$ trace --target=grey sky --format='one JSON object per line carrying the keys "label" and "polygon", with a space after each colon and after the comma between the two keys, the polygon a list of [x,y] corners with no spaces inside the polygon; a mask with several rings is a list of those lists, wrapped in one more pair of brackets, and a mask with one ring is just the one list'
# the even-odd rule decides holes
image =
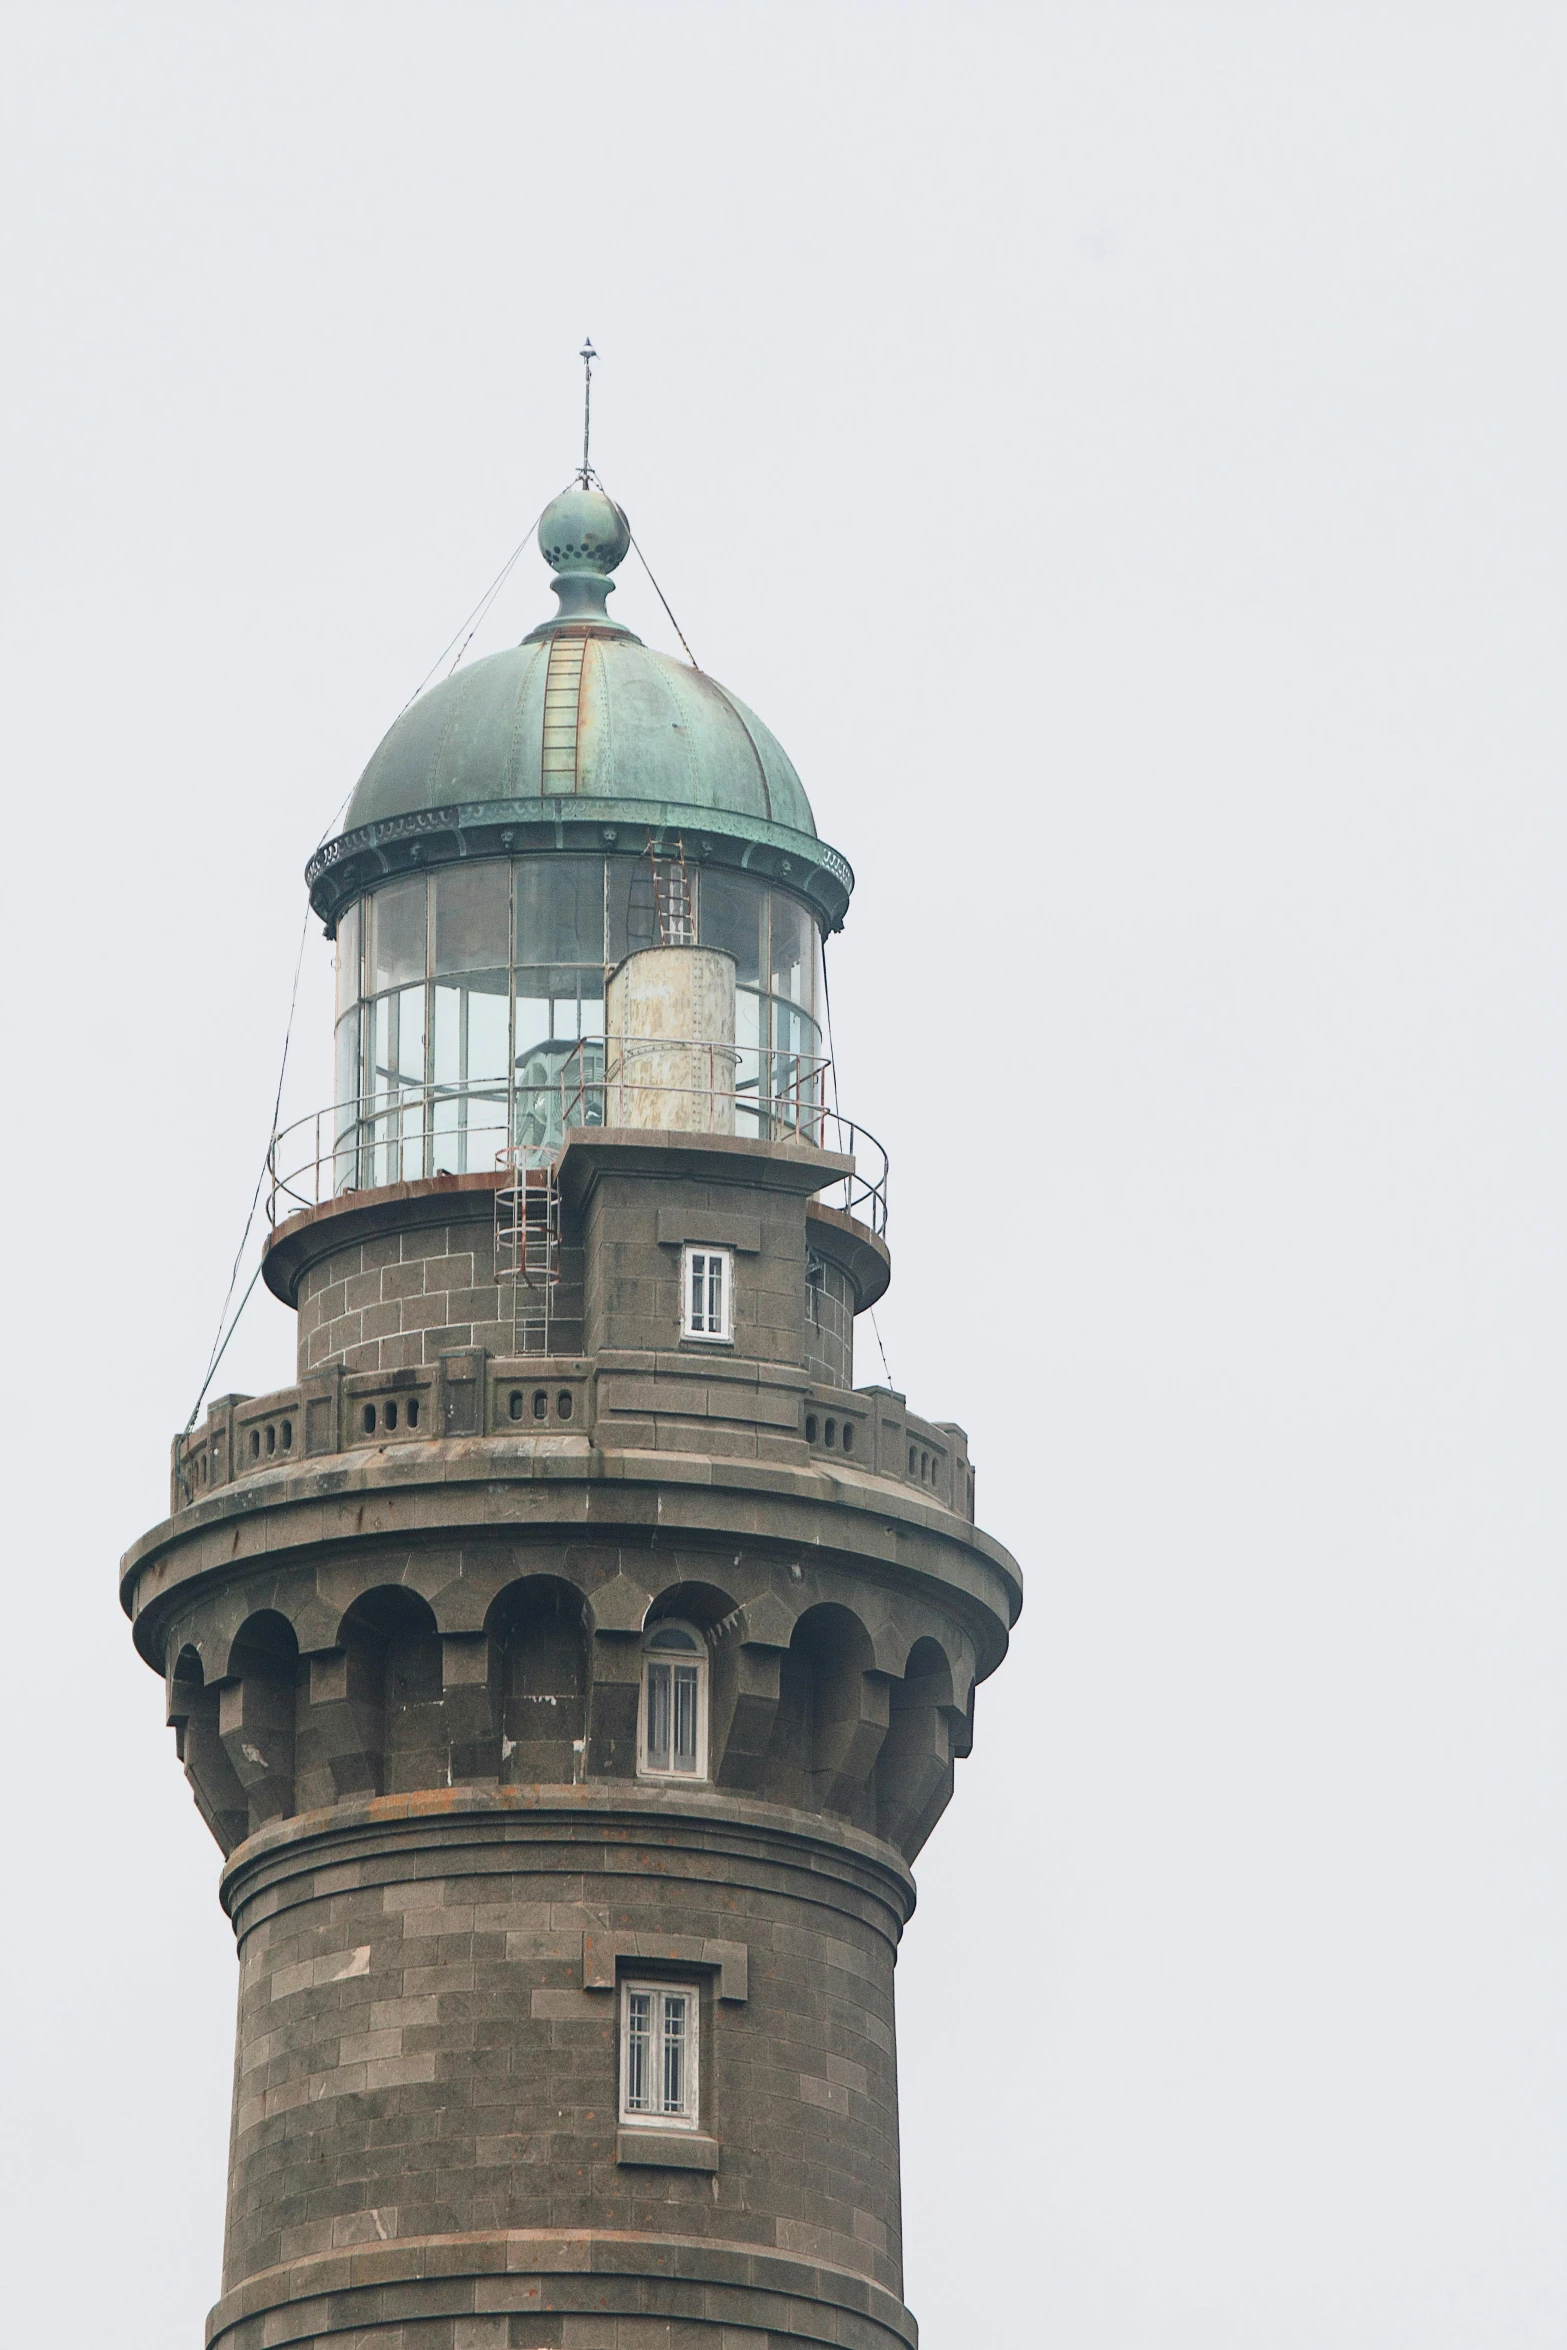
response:
{"label": "grey sky", "polygon": [[[900,1969],[909,2295],[929,2350],[1557,2350],[1567,2326],[1563,1836],[1562,466],[1566,19],[1550,5],[527,6],[12,5],[0,64],[9,972],[7,1782],[0,2169],[14,2338],[142,2350],[193,2340],[218,2279],[234,1983],[216,1865],[112,1594],[117,1553],[165,1508],[167,1440],[191,1406],[266,1135],[312,846],[442,644],[575,461],[582,333],[601,347],[596,451],[699,657],[776,729],[860,886],[830,967],[842,1099],[892,1150],[894,1290],[879,1318],[895,1383],[973,1436],[982,1518],[1022,1559],[1030,1605],[933,1845]],[[288,1098],[302,1112],[329,1092],[324,948],[308,942]],[[261,1389],[287,1376],[288,1317],[259,1302],[218,1384]],[[521,635],[550,602],[531,551],[473,650]],[[615,610],[663,646],[669,624],[628,565]]]}

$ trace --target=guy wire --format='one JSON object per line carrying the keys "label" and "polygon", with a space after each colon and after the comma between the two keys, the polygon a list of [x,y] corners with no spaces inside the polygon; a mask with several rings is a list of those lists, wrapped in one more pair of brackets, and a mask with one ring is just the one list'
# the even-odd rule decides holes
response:
{"label": "guy wire", "polygon": [[[251,1234],[263,1184],[272,1161],[303,960],[312,908],[307,904],[298,947],[267,1148],[260,1167],[245,1224],[233,1264],[204,1380],[182,1432],[187,1436],[195,1422],[219,1364],[251,1294],[260,1271],[259,1263],[226,1331],[224,1326],[239,1270]],[[346,798],[322,835],[323,841],[347,804]]]}
{"label": "guy wire", "polygon": [[700,671],[700,666],[681,630],[670,605],[654,575],[640,546],[632,534],[630,541],[671,623],[692,667]]}
{"label": "guy wire", "polygon": [[459,648],[448,674],[452,674],[460,662],[474,633],[482,621],[543,517],[547,505],[536,517],[480,600],[454,633],[403,707],[404,712],[422,695],[455,645]]}
{"label": "guy wire", "polygon": [[[285,1077],[311,910],[307,903],[298,949],[268,1145],[260,1169],[219,1317],[205,1376],[182,1433],[188,1436],[259,1277],[259,1264],[231,1319],[227,1319],[239,1270],[252,1230],[261,1192],[270,1164]],[[404,712],[422,695],[455,645],[458,649],[448,674],[453,674],[468,646],[546,511],[542,508],[499,572],[403,706]],[[327,839],[353,797],[350,791],[317,840],[316,849]]]}

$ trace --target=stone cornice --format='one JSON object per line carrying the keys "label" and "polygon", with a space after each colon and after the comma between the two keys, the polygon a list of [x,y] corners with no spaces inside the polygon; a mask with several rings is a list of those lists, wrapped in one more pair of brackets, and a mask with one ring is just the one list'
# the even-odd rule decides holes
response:
{"label": "stone cornice", "polygon": [[715,2295],[721,2297],[735,2327],[828,2346],[852,2342],[867,2350],[917,2350],[917,2327],[900,2299],[872,2280],[823,2260],[761,2244],[615,2231],[526,2229],[394,2240],[301,2259],[251,2276],[210,2311],[206,2334],[208,2349],[313,2343],[374,2324],[414,2320],[426,2310],[475,2316],[560,2313],[604,2317],[607,2308],[710,2323],[716,2350],[725,2326],[712,2318]]}
{"label": "stone cornice", "polygon": [[358,1882],[392,1882],[420,1876],[450,1877],[490,1866],[502,1865],[520,1847],[555,1845],[566,1849],[579,1869],[583,1856],[630,1846],[703,1861],[727,1883],[742,1882],[747,1860],[809,1880],[834,1907],[837,1888],[886,1913],[883,1929],[894,1942],[916,1903],[912,1871],[893,1846],[841,1819],[704,1788],[673,1789],[636,1781],[562,1786],[459,1786],[394,1796],[360,1797],[275,1822],[239,1844],[224,1866],[219,1898],[240,1931],[242,1911],[260,1899],[267,1915],[289,1905],[288,1886],[302,1880],[296,1899],[314,1899],[316,1872],[352,1870]]}
{"label": "stone cornice", "polygon": [[735,1543],[811,1553],[900,1581],[906,1577],[962,1604],[975,1638],[982,1678],[999,1663],[1022,1602],[1021,1574],[1008,1551],[965,1519],[905,1486],[838,1461],[799,1467],[702,1455],[599,1448],[577,1439],[492,1436],[399,1443],[262,1472],[214,1491],[143,1535],[122,1560],[121,1598],[145,1660],[162,1670],[162,1633],[172,1606],[214,1579],[300,1564],[333,1543],[520,1536]]}

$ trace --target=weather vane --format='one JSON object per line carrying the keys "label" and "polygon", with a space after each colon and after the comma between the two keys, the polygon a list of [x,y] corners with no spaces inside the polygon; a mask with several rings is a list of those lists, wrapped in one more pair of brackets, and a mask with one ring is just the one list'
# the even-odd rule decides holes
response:
{"label": "weather vane", "polygon": [[591,381],[592,363],[597,355],[589,336],[579,354],[584,364],[584,432],[582,462],[579,472],[580,482],[585,489],[593,477],[589,459],[591,408]]}

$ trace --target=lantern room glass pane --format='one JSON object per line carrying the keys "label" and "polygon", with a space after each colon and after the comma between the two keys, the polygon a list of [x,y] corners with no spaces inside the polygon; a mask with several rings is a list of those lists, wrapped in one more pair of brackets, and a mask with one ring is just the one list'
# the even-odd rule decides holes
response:
{"label": "lantern room glass pane", "polygon": [[763,885],[747,877],[715,869],[704,869],[700,894],[698,939],[702,945],[729,953],[735,958],[737,986],[754,988],[760,984],[763,918],[767,893]]}
{"label": "lantern room glass pane", "polygon": [[431,1058],[432,1084],[438,1088],[461,1085],[466,1079],[466,992],[458,987],[437,984],[434,990],[434,1013]]}
{"label": "lantern room glass pane", "polygon": [[762,1089],[762,1055],[761,1048],[763,998],[752,989],[736,988],[736,1010],[735,1131],[739,1135],[757,1138],[762,1130],[757,1105]]}
{"label": "lantern room glass pane", "polygon": [[394,1081],[392,1034],[395,997],[385,996],[365,1007],[365,1060],[364,1091],[373,1103],[378,1101]]}
{"label": "lantern room glass pane", "polygon": [[335,1038],[335,1089],[333,1189],[337,1193],[359,1184],[360,1049],[362,1012],[356,1003],[337,1024]]}
{"label": "lantern room glass pane", "polygon": [[509,978],[504,969],[475,974],[466,993],[468,1032],[466,1076],[470,1079],[506,1079],[509,1050]]}
{"label": "lantern room glass pane", "polygon": [[432,877],[434,892],[434,971],[437,977],[504,967],[510,959],[510,875],[507,864],[493,859],[441,869]]}
{"label": "lantern room glass pane", "polygon": [[572,1038],[602,1033],[604,980],[602,965],[519,965],[515,974],[518,1002],[517,1053],[544,1036]]}
{"label": "lantern room glass pane", "polygon": [[427,918],[428,884],[424,875],[376,891],[367,902],[366,992],[372,995],[425,978],[427,966]]}
{"label": "lantern room glass pane", "polygon": [[358,1002],[361,989],[361,962],[362,912],[361,903],[356,902],[341,915],[337,924],[335,965],[336,975],[336,1011],[339,1019]]}
{"label": "lantern room glass pane", "polygon": [[[530,993],[517,995],[515,1006],[515,1060],[519,1068],[527,1055],[537,1046],[550,1040],[552,1033],[551,1021],[552,1005],[549,996]],[[518,972],[518,983],[528,983],[537,976],[530,972]]]}
{"label": "lantern room glass pane", "polygon": [[520,963],[587,963],[602,967],[604,960],[604,871],[602,859],[561,856],[545,856],[518,860],[515,867],[516,912],[515,955]]}
{"label": "lantern room glass pane", "polygon": [[814,923],[802,904],[776,890],[771,896],[770,921],[771,992],[808,1011],[814,1010],[813,967]]}
{"label": "lantern room glass pane", "polygon": [[509,1042],[508,974],[504,968],[471,972],[464,983],[438,980],[434,988],[434,1022],[432,1046],[432,1083],[438,1087],[495,1079],[504,1083],[507,1074]]}
{"label": "lantern room glass pane", "polygon": [[359,1045],[361,1015],[357,1004],[337,1023],[335,1035],[335,1095],[337,1107],[337,1130],[340,1134],[357,1114],[360,1085]]}
{"label": "lantern room glass pane", "polygon": [[606,862],[607,929],[606,958],[611,967],[617,966],[629,954],[660,943],[651,861],[645,857],[610,857]]}
{"label": "lantern room glass pane", "polygon": [[431,1056],[433,1096],[431,1106],[432,1160],[435,1171],[470,1172],[491,1169],[507,1144],[510,1044],[509,972],[504,968],[472,971],[462,983],[438,980],[433,989],[434,1015]]}
{"label": "lantern room glass pane", "polygon": [[425,1028],[426,990],[422,984],[401,989],[397,999],[398,1009],[395,1052],[397,1075],[404,1089],[421,1089],[425,1082]]}

